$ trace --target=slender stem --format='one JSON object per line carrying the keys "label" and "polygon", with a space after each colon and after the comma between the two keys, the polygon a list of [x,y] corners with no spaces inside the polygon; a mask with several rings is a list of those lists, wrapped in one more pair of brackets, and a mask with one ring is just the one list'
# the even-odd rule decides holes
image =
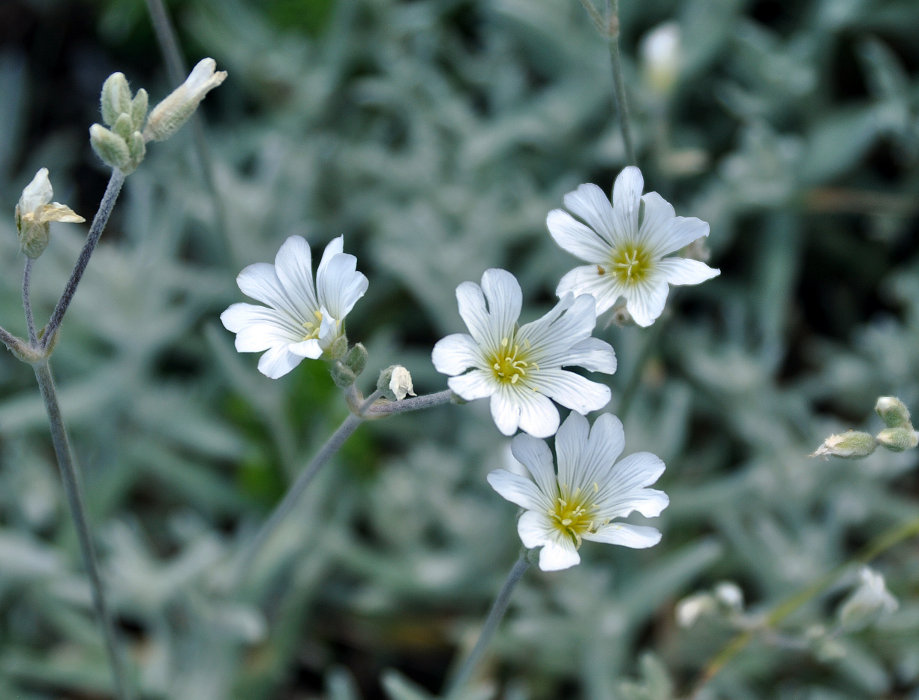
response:
{"label": "slender stem", "polygon": [[529,566],[526,556],[526,550],[524,550],[510,571],[492,606],[476,644],[458,672],[450,682],[444,697],[448,699],[455,696],[468,680],[492,638],[508,607],[513,590]]}
{"label": "slender stem", "polygon": [[34,347],[37,343],[37,335],[31,303],[30,293],[31,277],[31,273],[34,259],[30,257],[26,257],[24,268],[23,277],[22,295],[24,311],[28,329],[29,342]]}
{"label": "slender stem", "polygon": [[49,363],[44,359],[33,366],[48,416],[52,440],[66,496],[78,537],[84,565],[89,579],[94,609],[102,631],[114,681],[116,698],[127,700],[132,697],[126,682],[121,655],[111,617],[107,605],[94,547],[84,506],[79,476],[60,409]]}
{"label": "slender stem", "polygon": [[454,393],[449,389],[437,393],[408,398],[398,401],[387,402],[377,406],[372,406],[367,409],[366,414],[369,417],[389,415],[430,408],[448,403],[455,397]]}
{"label": "slender stem", "polygon": [[0,326],[0,341],[12,352],[18,355],[22,355],[24,350],[28,348],[27,344],[23,340],[12,334]]}
{"label": "slender stem", "polygon": [[57,332],[84,272],[111,214],[113,208],[124,183],[125,175],[119,169],[114,168],[104,194],[90,228],[86,241],[65,288],[52,314],[44,334],[40,342],[42,349],[47,349]]}
{"label": "slender stem", "polygon": [[608,11],[609,48],[613,77],[614,93],[624,145],[627,164],[637,165],[632,137],[631,133],[629,111],[619,44],[620,28],[618,10],[618,0],[610,0]]}
{"label": "slender stem", "polygon": [[[200,113],[196,111],[191,120],[194,147],[204,180],[205,186],[212,201],[216,220],[215,229],[223,234],[224,244],[220,249],[228,253],[228,262],[235,263],[237,259],[223,204],[215,182],[213,163],[205,136],[204,123]],[[163,0],[145,0],[158,43],[165,62],[170,81],[176,86],[183,83],[187,74],[187,68],[182,57],[176,34]]]}
{"label": "slender stem", "polygon": [[313,459],[299,475],[261,527],[245,546],[238,559],[232,574],[232,583],[239,583],[241,578],[251,569],[251,565],[274,531],[294,508],[304,492],[321,469],[355,431],[365,419],[361,416],[351,413],[320,449]]}
{"label": "slender stem", "polygon": [[866,564],[882,553],[904,540],[919,534],[919,517],[893,527],[884,532],[859,552],[853,559],[838,566],[809,586],[785,599],[775,606],[766,617],[764,625],[756,630],[747,630],[737,635],[717,654],[708,662],[696,682],[690,697],[694,697],[753,639],[758,631],[775,626],[804,604],[824,591],[854,563]]}

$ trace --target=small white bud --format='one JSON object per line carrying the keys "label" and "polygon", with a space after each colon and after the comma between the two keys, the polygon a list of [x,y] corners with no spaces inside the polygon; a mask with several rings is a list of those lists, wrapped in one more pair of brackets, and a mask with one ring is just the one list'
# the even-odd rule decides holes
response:
{"label": "small white bud", "polygon": [[896,397],[885,396],[877,399],[875,410],[889,428],[893,428],[910,426],[910,414],[908,409],[904,403]]}
{"label": "small white bud", "polygon": [[919,443],[919,436],[911,426],[906,427],[900,427],[888,428],[880,431],[876,437],[877,443],[889,450],[899,452],[915,448]]}
{"label": "small white bud", "polygon": [[658,26],[647,34],[642,41],[639,49],[642,60],[642,66],[646,83],[657,94],[663,96],[670,94],[678,77],[682,58],[680,29],[676,22],[667,22]]}
{"label": "small white bud", "polygon": [[724,581],[717,584],[714,589],[714,595],[720,605],[732,611],[739,611],[743,609],[744,601],[743,591],[734,582]]}
{"label": "small white bud", "polygon": [[144,134],[146,140],[160,141],[168,139],[189,119],[208,92],[222,83],[228,74],[224,71],[215,72],[216,62],[211,58],[204,58],[196,65],[184,83],[176,89],[156,106],[150,114]]}
{"label": "small white bud", "polygon": [[15,208],[15,218],[21,249],[29,258],[36,258],[40,256],[49,242],[49,222],[76,223],[86,221],[68,206],[52,201],[53,191],[48,174],[48,168],[41,168],[23,191],[20,199]]}
{"label": "small white bud", "polygon": [[810,456],[815,457],[820,456],[824,457],[833,456],[844,458],[860,458],[870,455],[878,445],[875,437],[865,432],[849,430],[844,433],[830,436]]}
{"label": "small white bud", "polygon": [[678,625],[684,628],[692,627],[701,617],[713,614],[717,608],[717,602],[709,593],[698,593],[689,596],[681,600],[677,604],[675,614]]}

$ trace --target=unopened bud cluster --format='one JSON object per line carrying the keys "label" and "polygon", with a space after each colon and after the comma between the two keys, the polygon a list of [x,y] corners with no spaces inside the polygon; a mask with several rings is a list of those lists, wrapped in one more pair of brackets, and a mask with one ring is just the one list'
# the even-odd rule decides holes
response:
{"label": "unopened bud cluster", "polygon": [[919,442],[919,433],[912,427],[909,410],[899,398],[887,396],[878,398],[875,409],[887,427],[875,435],[860,431],[848,431],[844,433],[829,436],[811,456],[833,456],[845,458],[860,458],[868,456],[879,446],[898,452],[915,448]]}
{"label": "unopened bud cluster", "polygon": [[216,63],[212,58],[205,58],[197,64],[184,83],[153,108],[148,118],[148,94],[141,88],[133,97],[126,77],[121,72],[112,74],[104,83],[101,95],[101,115],[105,126],[94,123],[90,129],[90,141],[95,152],[106,164],[127,174],[133,172],[144,158],[146,142],[167,140],[189,119],[208,92],[222,83],[227,75],[225,71],[215,71]]}
{"label": "unopened bud cluster", "polygon": [[142,132],[148,109],[148,94],[142,87],[133,97],[128,82],[122,73],[118,72],[111,75],[104,83],[101,94],[101,110],[102,120],[108,128],[99,124],[93,124],[90,129],[90,141],[95,152],[106,164],[127,174],[133,172],[144,158],[145,152],[145,141]]}

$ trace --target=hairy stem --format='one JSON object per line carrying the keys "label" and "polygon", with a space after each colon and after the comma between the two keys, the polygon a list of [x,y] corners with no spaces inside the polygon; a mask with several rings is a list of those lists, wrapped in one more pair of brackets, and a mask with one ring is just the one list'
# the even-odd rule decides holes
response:
{"label": "hairy stem", "polygon": [[31,303],[30,289],[31,285],[31,273],[34,260],[30,257],[26,257],[23,274],[22,295],[23,305],[28,331],[29,343],[34,347],[37,343],[37,335]]}
{"label": "hairy stem", "polygon": [[454,697],[461,688],[465,685],[478,663],[491,640],[508,607],[513,590],[529,566],[524,549],[510,571],[492,606],[476,644],[457,673],[450,682],[444,697],[448,699]]}
{"label": "hairy stem", "polygon": [[115,686],[115,696],[120,700],[128,700],[132,697],[126,681],[121,654],[105,595],[85,510],[79,476],[60,409],[48,359],[44,359],[33,366],[48,417],[52,440],[68,504],[78,537],[83,561],[89,581],[93,604],[103,635]]}
{"label": "hairy stem", "polygon": [[91,225],[86,241],[65,288],[52,314],[44,334],[40,342],[41,349],[46,350],[53,341],[90,259],[106,225],[125,180],[125,175],[119,169],[114,168],[96,214]]}

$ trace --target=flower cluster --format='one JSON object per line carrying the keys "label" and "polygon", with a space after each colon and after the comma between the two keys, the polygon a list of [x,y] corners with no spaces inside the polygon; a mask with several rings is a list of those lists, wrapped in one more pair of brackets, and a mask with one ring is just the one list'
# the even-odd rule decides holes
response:
{"label": "flower cluster", "polygon": [[[469,332],[448,335],[436,343],[431,354],[434,367],[447,376],[452,393],[468,401],[489,398],[492,418],[501,433],[508,436],[524,431],[513,440],[513,454],[526,467],[528,477],[497,469],[487,477],[498,494],[524,508],[517,528],[526,548],[540,548],[540,567],[548,571],[577,565],[583,539],[640,548],[655,545],[661,537],[656,528],[612,522],[636,510],[647,518],[657,516],[668,504],[666,493],[648,488],[665,469],[662,460],[646,452],[615,462],[625,446],[621,421],[611,414],[600,415],[591,429],[584,414],[604,408],[612,397],[608,386],[581,376],[569,367],[610,374],[616,371],[617,359],[611,344],[592,336],[598,317],[623,297],[629,314],[640,327],[652,324],[662,313],[670,284],[695,284],[720,274],[702,262],[670,255],[709,234],[709,226],[698,219],[675,216],[673,208],[657,193],[642,194],[643,178],[638,168],[628,167],[615,180],[612,204],[596,185],[585,184],[563,198],[569,212],[554,209],[547,217],[548,231],[560,246],[591,264],[569,271],[557,286],[558,303],[541,318],[519,325],[524,293],[512,273],[501,269],[486,269],[479,284],[464,281],[456,290],[459,313]],[[236,346],[239,351],[264,352],[258,369],[271,378],[282,377],[306,358],[338,359],[343,353],[330,351],[344,335],[343,319],[367,289],[367,278],[356,270],[356,258],[343,254],[341,237],[327,246],[313,283],[309,244],[293,236],[279,250],[274,265],[263,263],[247,266],[237,278],[241,291],[268,306],[235,303],[220,316],[227,329],[237,334]],[[399,401],[412,393],[411,380],[404,368],[393,366],[380,375],[379,395]],[[556,435],[557,474],[551,453],[543,439]],[[572,410],[562,426],[556,404]]]}

